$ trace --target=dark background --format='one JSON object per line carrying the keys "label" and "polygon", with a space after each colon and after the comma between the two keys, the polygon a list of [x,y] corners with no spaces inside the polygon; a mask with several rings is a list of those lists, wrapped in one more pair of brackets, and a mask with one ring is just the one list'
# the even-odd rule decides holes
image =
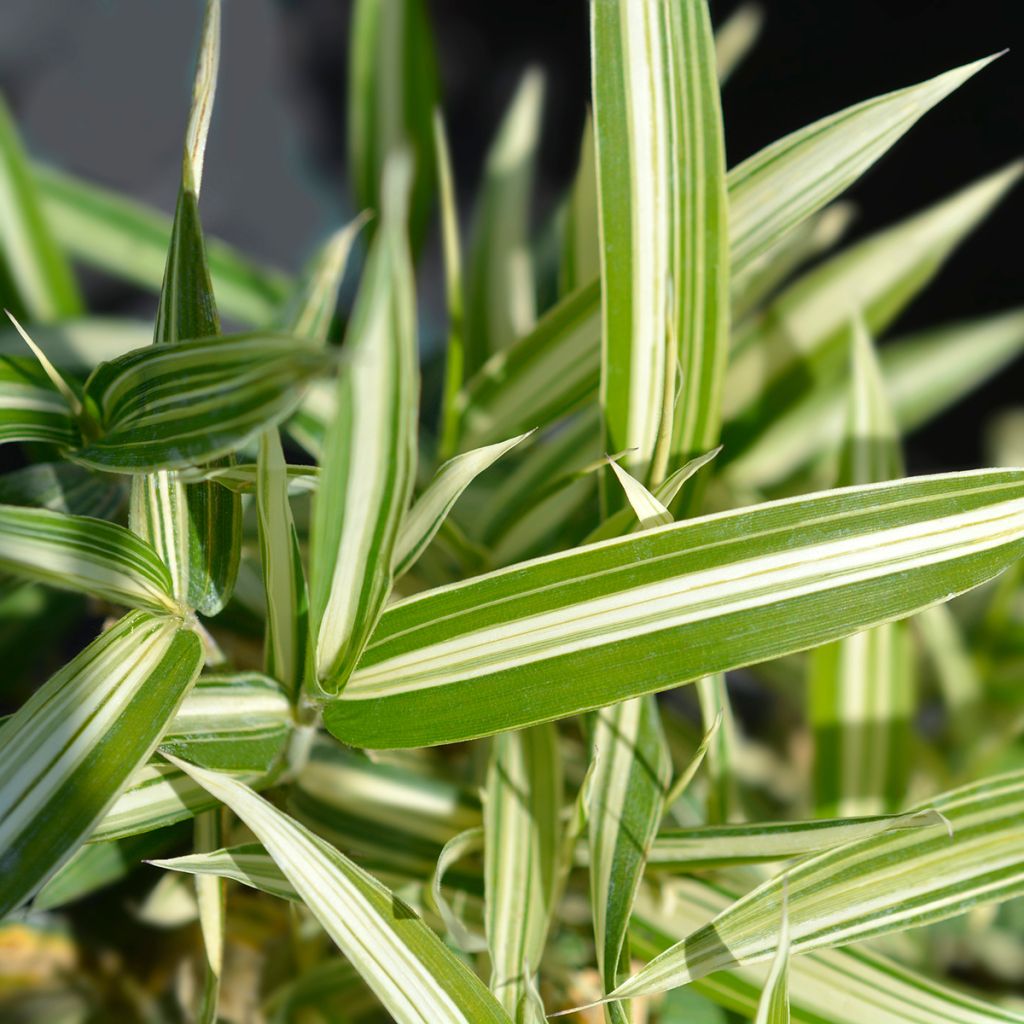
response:
{"label": "dark background", "polygon": [[[1024,95],[1024,2],[1004,0],[763,0],[767,20],[760,43],[725,87],[724,102],[729,160],[733,164],[779,136],[851,103],[916,81],[1009,46],[1011,51],[928,114],[850,193],[860,210],[853,238],[905,216],[1022,154],[1021,108]],[[351,213],[346,184],[345,117],[347,34],[351,5],[347,0],[225,0],[221,75],[204,185],[203,210],[206,227],[265,261],[296,270],[319,237]],[[0,82],[34,152],[171,211],[201,12],[199,0],[4,0],[4,31],[0,39]],[[539,223],[571,178],[589,87],[586,0],[428,0],[440,55],[443,91],[464,218],[468,212],[488,142],[523,69],[537,63],[547,75],[546,117],[535,213]],[[930,289],[897,323],[895,332],[1024,304],[1019,240],[1024,189],[1020,189],[957,254]],[[1021,365],[1016,365],[909,442],[912,470],[956,468],[983,462],[982,425],[991,411],[1017,403]],[[101,311],[150,312],[154,301],[117,282],[88,278],[92,307]],[[427,249],[423,280],[426,330],[437,332],[440,298],[437,246]],[[717,0],[711,8],[717,24],[737,6],[735,0]]]}

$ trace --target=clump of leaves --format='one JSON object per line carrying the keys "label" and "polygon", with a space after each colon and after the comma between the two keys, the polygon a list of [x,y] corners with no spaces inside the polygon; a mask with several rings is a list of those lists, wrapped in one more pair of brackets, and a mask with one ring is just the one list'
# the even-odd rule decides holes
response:
{"label": "clump of leaves", "polygon": [[[222,242],[204,241],[198,203],[218,65],[221,7],[209,0],[173,221],[27,158],[7,115],[0,116],[0,275],[13,326],[0,340],[0,440],[21,445],[23,465],[0,478],[1,645],[15,680],[40,672],[32,658],[99,633],[17,708],[0,729],[0,899],[4,1014],[15,1020],[537,1022],[558,1011],[585,1021],[989,1022],[1021,1020],[1020,896],[1024,890],[1024,766],[1018,689],[1020,573],[1011,567],[1024,552],[1024,469],[998,469],[906,478],[899,438],[937,414],[1024,349],[1024,310],[874,344],[1020,175],[1015,165],[833,255],[851,211],[833,201],[928,111],[990,62],[985,59],[826,117],[726,170],[719,84],[755,36],[759,15],[746,7],[713,39],[706,0],[592,2],[593,106],[572,191],[537,243],[528,220],[543,84],[529,72],[494,137],[465,260],[423,0],[358,0],[353,33],[350,152],[358,202],[371,211],[329,237],[300,280],[258,267]],[[414,265],[438,196],[449,320],[440,407],[422,414]],[[86,316],[70,258],[159,291],[155,325]],[[733,714],[727,674],[758,695],[757,737]],[[352,308],[334,309],[349,263],[361,263]],[[223,334],[217,309],[249,331]]]}

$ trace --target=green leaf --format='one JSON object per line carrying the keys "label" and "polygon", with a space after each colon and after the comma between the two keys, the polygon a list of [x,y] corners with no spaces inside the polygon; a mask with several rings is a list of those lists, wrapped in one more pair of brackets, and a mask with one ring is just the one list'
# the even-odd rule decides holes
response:
{"label": "green leaf", "polygon": [[563,781],[557,730],[549,724],[526,730],[501,734],[493,742],[484,802],[485,920],[491,963],[490,989],[512,1019],[525,1024],[544,1024],[544,1009],[536,995],[534,976],[539,968],[554,907],[558,877],[558,860],[561,849],[560,817],[563,797]]}
{"label": "green leaf", "polygon": [[939,819],[933,810],[900,814],[790,822],[759,822],[750,824],[720,825],[682,829],[664,829],[659,832],[649,855],[648,862],[652,870],[687,873],[694,870],[734,865],[777,861],[800,857],[830,849],[852,841],[894,830],[935,826]]}
{"label": "green leaf", "polygon": [[0,569],[23,578],[74,591],[94,595],[114,603],[164,613],[177,613],[181,611],[172,594],[172,581],[167,569],[150,545],[123,527],[97,519],[34,508],[0,505]]}
{"label": "green leaf", "polygon": [[770,959],[778,949],[777,917],[783,890],[787,889],[792,954],[839,945],[949,918],[978,905],[1009,899],[1024,891],[1024,840],[1019,825],[1024,802],[1024,775],[1017,773],[984,780],[940,796],[927,804],[945,818],[949,828],[900,830],[856,840],[802,862],[766,882],[718,914],[713,921],[650,962],[613,994],[621,998],[650,994],[681,985],[721,969]]}
{"label": "green leaf", "polygon": [[718,672],[697,681],[696,688],[703,726],[709,738],[704,759],[708,780],[708,789],[706,805],[707,820],[714,824],[742,819],[736,776],[739,740],[738,731],[729,696],[724,673]]}
{"label": "green leaf", "polygon": [[53,676],[0,729],[0,917],[30,898],[75,852],[159,742],[162,732],[203,665],[200,639],[174,618],[132,611]]}
{"label": "green leaf", "polygon": [[363,977],[398,1024],[485,1024],[492,1021],[507,1024],[510,1020],[472,972],[448,950],[436,935],[396,896],[346,857],[238,782],[226,776],[179,762],[180,766],[225,804],[251,829],[322,926]]}
{"label": "green leaf", "polygon": [[104,433],[94,442],[74,452],[76,462],[108,471],[145,473],[161,467],[181,468],[222,456],[246,444],[262,430],[281,421],[295,409],[305,384],[330,365],[330,355],[287,335],[245,334],[147,347],[100,366],[87,381],[86,394],[100,409]]}
{"label": "green leaf", "polygon": [[343,689],[375,624],[391,587],[391,566],[399,524],[409,502],[415,473],[418,387],[414,285],[404,230],[411,168],[406,158],[397,158],[389,163],[385,174],[383,219],[373,244],[349,330],[347,348],[350,360],[338,377],[336,409],[325,445],[322,484],[314,503],[310,563],[310,603],[316,675],[322,690],[333,694]]}
{"label": "green leaf", "polygon": [[563,296],[599,278],[601,253],[597,185],[597,164],[593,118],[588,111],[580,146],[577,171],[566,202],[561,261],[559,271],[559,295]]}
{"label": "green leaf", "polygon": [[529,435],[522,434],[505,441],[456,456],[441,466],[430,483],[403,518],[393,551],[394,577],[399,579],[416,561],[434,537],[457,500],[473,480]]}
{"label": "green leaf", "polygon": [[0,476],[0,503],[101,519],[116,519],[118,511],[126,504],[128,492],[122,481],[108,474],[95,474],[74,464],[61,462],[41,462],[18,469]]}
{"label": "green leaf", "polygon": [[4,302],[32,321],[48,322],[79,315],[84,307],[70,266],[61,248],[55,240],[44,217],[36,185],[33,180],[27,157],[6,103],[0,96],[0,268],[0,276],[10,279],[13,295],[4,295]]}
{"label": "green leaf", "polygon": [[[619,703],[596,713],[592,743],[594,768],[590,787],[588,823],[590,887],[598,965],[606,992],[615,988],[620,974],[628,972],[629,954],[627,935],[630,915],[646,865],[647,856],[664,812],[665,799],[671,780],[671,761],[655,698],[649,696]],[[628,1020],[624,1009],[617,1005],[609,1007],[609,1019],[613,1022]]]}
{"label": "green leaf", "polygon": [[[100,362],[116,358],[132,350],[148,344],[152,339],[152,323],[128,318],[90,316],[47,324],[32,324],[32,337],[54,365],[63,370],[90,372]],[[25,352],[24,342],[14,327],[2,327],[0,331],[0,356],[23,356]]]}
{"label": "green leaf", "polygon": [[64,399],[34,359],[0,356],[0,442],[38,442],[68,446],[78,441],[78,429]]}
{"label": "green leaf", "polygon": [[380,212],[385,198],[381,183],[387,159],[398,151],[409,150],[416,170],[403,229],[408,231],[413,251],[420,250],[434,203],[435,173],[432,120],[439,93],[438,75],[427,6],[423,0],[359,0],[353,7],[349,55],[348,155],[357,207]]}
{"label": "green leaf", "polygon": [[[172,218],[152,207],[59,170],[36,163],[32,169],[47,221],[59,244],[78,261],[153,291],[160,292],[172,230]],[[284,273],[257,265],[221,240],[207,239],[207,255],[218,308],[227,316],[246,324],[263,326],[271,321],[293,285]]]}
{"label": "green leaf", "polygon": [[[717,436],[719,399],[728,348],[728,245],[724,153],[710,20],[703,0],[686,0],[676,5],[597,2],[591,5],[594,110],[602,249],[602,359],[601,394],[607,450],[627,452],[625,466],[646,481],[662,434],[672,437],[662,457],[689,457],[713,445]],[[673,420],[677,365],[684,381]]]}
{"label": "green leaf", "polygon": [[205,675],[199,679],[169,725],[160,743],[160,751],[172,753],[205,767],[217,770],[270,772],[281,760],[292,733],[292,714],[287,696],[274,680],[253,672],[232,672]]}
{"label": "green leaf", "polygon": [[789,965],[790,945],[787,901],[785,891],[783,896],[778,946],[759,1004],[755,1024],[790,1024],[791,1019],[789,993]]}
{"label": "green leaf", "polygon": [[921,478],[823,493],[710,516],[544,558],[407,599],[388,608],[343,697],[325,708],[325,725],[341,739],[356,746],[401,747],[450,742],[572,714],[732,668],[804,649],[918,610],[992,577],[1021,554],[1022,471],[984,471]]}
{"label": "green leaf", "polygon": [[[195,879],[196,896],[204,955],[204,979],[196,1014],[197,1024],[216,1024],[225,946],[227,888],[225,880],[210,875],[197,875]],[[217,808],[197,815],[194,826],[194,848],[198,855],[220,848],[223,840],[223,808]]]}
{"label": "green leaf", "polygon": [[[821,949],[790,959],[789,980],[792,1020],[798,1024],[932,1024],[1020,1024],[1021,1014],[987,1001],[983,1002],[945,984],[917,973],[867,949]],[[696,879],[680,879],[663,886],[658,897],[653,890],[643,889],[630,930],[635,950],[649,959],[654,957],[728,906],[737,893],[731,889]],[[695,982],[692,988],[746,1018],[753,1018],[770,968],[762,962],[705,977]],[[777,929],[778,907],[768,928]]]}
{"label": "green leaf", "polygon": [[229,879],[280,898],[301,902],[301,898],[282,870],[259,843],[248,843],[231,847],[195,853],[171,858],[150,860],[153,866],[203,877],[215,877]]}
{"label": "green leaf", "polygon": [[534,68],[525,73],[489,150],[474,212],[468,264],[466,310],[466,373],[473,374],[489,356],[504,349],[532,328],[536,312],[533,274],[529,244],[529,217],[535,164],[537,158],[544,88],[543,76]]}

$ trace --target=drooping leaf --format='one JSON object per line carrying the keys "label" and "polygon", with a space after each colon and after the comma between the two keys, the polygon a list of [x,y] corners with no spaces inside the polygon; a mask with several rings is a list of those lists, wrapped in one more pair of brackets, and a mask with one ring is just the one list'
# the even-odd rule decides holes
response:
{"label": "drooping leaf", "polygon": [[195,679],[203,662],[200,640],[176,618],[132,611],[53,676],[0,729],[0,917],[29,899],[56,870],[72,856],[159,742],[162,732]]}
{"label": "drooping leaf", "polygon": [[253,831],[300,897],[399,1024],[509,1024],[509,1018],[478,979],[398,897],[333,848],[240,783],[223,775],[178,762],[179,766],[224,803]]}
{"label": "drooping leaf", "polygon": [[575,713],[821,643],[912,612],[989,579],[1021,554],[1021,472],[984,471],[897,481],[890,484],[838,490],[710,516],[536,560],[407,599],[388,608],[344,695],[325,708],[325,723],[340,739],[358,746],[400,747],[449,742]]}

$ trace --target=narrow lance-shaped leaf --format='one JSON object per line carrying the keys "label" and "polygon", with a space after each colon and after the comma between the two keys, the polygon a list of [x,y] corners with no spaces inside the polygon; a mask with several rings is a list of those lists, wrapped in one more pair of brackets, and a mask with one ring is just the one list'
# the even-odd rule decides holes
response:
{"label": "narrow lance-shaped leaf", "polygon": [[975,906],[1011,898],[1024,892],[1024,840],[1019,825],[1024,802],[1024,779],[1017,773],[986,779],[934,799],[928,804],[946,819],[932,828],[891,831],[849,843],[804,861],[758,887],[717,915],[712,921],[650,962],[615,992],[622,998],[663,991],[722,969],[770,959],[778,948],[778,931],[770,925],[777,917],[783,891],[787,891],[792,954],[797,954],[824,947],[835,946],[949,918]]}
{"label": "narrow lance-shaped leaf", "polygon": [[0,917],[22,904],[77,850],[138,768],[153,752],[168,722],[198,674],[203,659],[199,638],[175,618],[135,611],[97,639],[39,689],[0,729]]}
{"label": "narrow lance-shaped leaf", "polygon": [[415,746],[454,741],[571,714],[816,645],[913,612],[989,579],[1021,555],[1024,520],[1024,472],[1009,470],[933,476],[817,494],[714,515],[540,559],[400,601],[387,610],[342,699],[325,708],[325,723],[338,737],[356,746]]}
{"label": "narrow lance-shaped leaf", "polygon": [[755,1024],[790,1024],[791,1019],[789,1000],[789,928],[787,899],[784,889],[783,896],[778,946],[758,1008]]}
{"label": "narrow lance-shaped leaf", "polygon": [[349,361],[338,377],[336,412],[329,429],[320,490],[314,503],[310,576],[311,621],[316,644],[315,665],[320,687],[332,694],[344,688],[390,591],[392,558],[399,525],[408,504],[414,478],[418,390],[415,316],[412,271],[404,230],[411,167],[405,157],[396,157],[387,164],[382,223],[375,237],[349,329]]}
{"label": "narrow lance-shaped leaf", "polygon": [[705,760],[708,778],[707,819],[712,825],[735,820],[739,810],[739,797],[735,769],[739,743],[738,728],[734,716],[724,673],[716,673],[698,680],[696,686],[704,729],[710,731],[714,723],[719,722],[707,749]]}
{"label": "narrow lance-shaped leaf", "polygon": [[[223,964],[226,923],[226,904],[227,888],[225,880],[211,875],[199,875],[194,878],[204,953],[204,979],[196,1015],[197,1024],[215,1024],[218,1018],[217,1013]],[[202,813],[196,817],[194,828],[194,848],[197,855],[222,848],[223,840],[223,809],[217,808]]]}
{"label": "narrow lance-shaped leaf", "polygon": [[528,436],[523,434],[503,442],[456,456],[440,467],[432,480],[404,517],[397,537],[393,557],[395,578],[400,577],[413,565],[439,530],[446,517],[462,493],[480,474]]}
{"label": "narrow lance-shaped leaf", "polygon": [[380,184],[388,157],[401,150],[410,151],[415,167],[406,226],[414,253],[421,247],[433,205],[436,173],[432,135],[432,115],[438,101],[439,83],[427,4],[422,0],[358,0],[353,7],[349,55],[348,151],[357,207],[380,211],[384,198]]}
{"label": "narrow lance-shaped leaf", "polygon": [[[810,657],[809,715],[815,734],[815,797],[818,814],[843,816],[878,813],[902,806],[908,784],[915,692],[907,623],[886,623],[835,643],[817,648]],[[891,479],[904,473],[898,434],[870,337],[860,317],[851,324],[852,362],[848,426],[840,466],[839,485],[867,484]]]}
{"label": "narrow lance-shaped leaf", "polygon": [[484,176],[476,206],[468,261],[465,352],[467,374],[473,374],[491,354],[501,351],[532,328],[536,313],[533,276],[529,245],[529,214],[543,97],[543,78],[538,70],[525,73],[489,151]]}
{"label": "narrow lance-shaped leaf", "polygon": [[40,366],[33,359],[5,356],[0,359],[0,443],[15,442],[41,442],[65,447],[78,443],[80,436],[78,427],[63,397],[54,386]]}
{"label": "narrow lance-shaped leaf", "polygon": [[[734,275],[744,270],[736,256],[745,250],[753,261],[759,243],[752,244],[766,218],[784,218],[790,231],[850,184],[865,168],[858,158],[876,143],[876,155],[881,155],[900,135],[891,133],[892,117],[915,110],[914,97],[935,103],[947,93],[949,84],[979,69],[975,63],[913,88],[908,94],[898,93],[866,102],[880,117],[873,117],[868,125],[856,118],[846,119],[855,107],[807,127],[768,148],[728,174],[730,263]],[[475,447],[498,439],[501,435],[492,432],[541,427],[597,391],[600,360],[600,291],[595,281],[562,300],[540,320],[535,330],[511,347],[506,358],[495,358],[466,386],[463,444]],[[752,402],[760,385],[734,383],[732,370],[723,395],[726,419]],[[906,269],[878,268],[877,278],[889,285],[894,275],[899,279],[901,293],[921,287],[931,274],[908,275]],[[852,296],[848,293],[832,304],[840,317],[847,314]],[[784,144],[786,158],[774,161],[767,154]],[[907,253],[908,262],[920,262],[919,251]],[[916,119],[914,115],[902,128],[907,130]],[[814,185],[808,192],[799,190],[810,182]],[[869,313],[869,327],[879,329]],[[941,263],[942,250],[938,250],[935,259]],[[746,197],[757,194],[757,203]]]}
{"label": "narrow lance-shaped leaf", "polygon": [[63,251],[54,238],[42,210],[40,199],[23,146],[6,103],[0,96],[0,281],[8,280],[13,294],[2,292],[4,304],[14,308],[29,320],[46,322],[79,315],[84,307],[72,271]]}
{"label": "narrow lance-shaped leaf", "polygon": [[224,803],[253,831],[300,897],[399,1024],[509,1024],[509,1018],[478,979],[398,897],[341,854],[240,783],[224,775],[179,762],[179,766]]}
{"label": "narrow lance-shaped leaf", "polygon": [[599,278],[601,253],[599,226],[597,179],[597,161],[592,114],[588,112],[581,140],[577,170],[566,204],[562,257],[559,274],[559,295],[565,295]]}
{"label": "narrow lance-shaped leaf", "polygon": [[115,520],[127,499],[127,489],[121,481],[109,474],[95,474],[79,466],[66,462],[39,462],[4,474],[0,479],[0,500],[3,504],[39,509],[106,520]]}
{"label": "narrow lance-shaped leaf", "polygon": [[[57,242],[78,261],[159,293],[161,288],[172,231],[172,220],[164,212],[54,168],[36,164],[33,173],[45,215]],[[225,315],[249,325],[261,326],[269,322],[288,294],[292,284],[284,273],[257,265],[220,239],[208,239],[207,255],[218,306]]]}
{"label": "narrow lance-shaped leaf", "polygon": [[[897,1024],[1020,1024],[1022,1017],[1017,1012],[974,997],[946,983],[930,979],[868,949],[853,947],[845,949],[821,949],[790,959],[789,980],[791,1019],[797,1024]],[[658,889],[643,889],[630,930],[636,950],[650,960],[728,906],[737,892],[699,879],[679,879]],[[705,977],[692,984],[698,992],[745,1018],[753,1018],[770,968],[765,961]],[[768,927],[777,929],[778,909]]]}
{"label": "narrow lance-shaped leaf", "polygon": [[[125,317],[88,316],[46,324],[32,324],[32,337],[56,367],[65,371],[89,373],[100,362],[112,359],[150,343],[152,339],[152,322]],[[24,342],[19,333],[13,326],[0,328],[0,356],[25,356]]]}
{"label": "narrow lance-shaped leaf", "polygon": [[[170,569],[179,601],[208,615],[217,613],[229,599],[238,568],[241,540],[241,499],[210,481],[186,486],[164,469],[133,480],[130,519],[132,529],[153,544]],[[181,182],[154,332],[155,343],[172,343],[219,334],[220,326],[198,213],[198,200],[219,60],[221,10],[219,0],[208,0],[186,137]]]}
{"label": "narrow lance-shaped leaf", "polygon": [[115,603],[164,613],[181,611],[171,592],[171,577],[166,567],[149,544],[121,526],[97,519],[40,509],[0,505],[0,569],[28,579],[65,589],[97,596]]}
{"label": "narrow lance-shaped leaf", "polygon": [[557,730],[549,723],[526,730],[504,733],[495,739],[490,760],[484,806],[486,932],[491,956],[490,988],[511,1018],[523,1024],[542,1024],[546,1014],[536,995],[534,976],[539,967],[554,906],[560,854],[560,819],[563,789]]}

